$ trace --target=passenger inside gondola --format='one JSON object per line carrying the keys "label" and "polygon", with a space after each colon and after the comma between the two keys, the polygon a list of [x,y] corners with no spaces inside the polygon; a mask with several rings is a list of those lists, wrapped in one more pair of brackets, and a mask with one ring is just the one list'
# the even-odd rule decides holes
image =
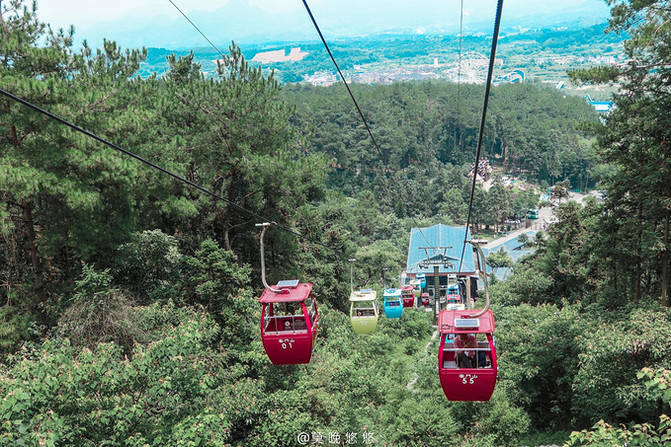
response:
{"label": "passenger inside gondola", "polygon": [[463,334],[458,334],[454,341],[454,347],[459,350],[456,355],[458,368],[473,368],[476,362],[475,356],[475,352],[471,350],[467,350],[464,348],[477,348],[477,343],[474,334],[469,334],[461,333]]}
{"label": "passenger inside gondola", "polygon": [[272,315],[267,315],[265,318],[266,322],[265,331],[270,332],[297,331],[307,330],[307,327],[300,303],[289,302],[287,303],[276,303],[272,304]]}
{"label": "passenger inside gondola", "polygon": [[[483,334],[474,334],[462,333],[455,336],[452,343],[453,347],[448,355],[448,351],[444,357],[446,364],[444,367],[449,368],[491,368],[491,362],[489,354],[489,344]],[[478,336],[483,339],[478,340]]]}

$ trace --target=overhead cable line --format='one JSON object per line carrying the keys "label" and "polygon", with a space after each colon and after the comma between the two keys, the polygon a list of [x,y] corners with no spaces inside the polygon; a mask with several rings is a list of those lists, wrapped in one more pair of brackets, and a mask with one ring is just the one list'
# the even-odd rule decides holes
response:
{"label": "overhead cable line", "polygon": [[[0,87],[0,94],[5,96],[66,126],[114,149],[141,162],[187,185],[216,199],[224,202],[245,213],[258,219],[263,222],[270,222],[272,220],[242,206],[201,186],[194,182],[184,177],[150,161],[79,126],[59,116],[5,90]],[[288,227],[275,223],[276,226],[284,231],[313,244],[335,251],[336,249],[313,239]]]}
{"label": "overhead cable line", "polygon": [[461,0],[460,13],[460,23],[458,55],[458,63],[457,86],[456,102],[457,104],[457,120],[459,120],[460,112],[460,104],[461,100],[460,95],[461,73],[462,69],[462,53],[463,31],[463,19],[464,5],[463,0]]}
{"label": "overhead cable line", "polygon": [[484,101],[481,118],[477,145],[475,163],[473,171],[473,179],[470,197],[463,245],[459,265],[459,271],[461,271],[466,245],[468,238],[468,231],[470,223],[478,169],[481,151],[482,142],[491,84],[497,44],[499,33],[502,9],[503,4],[503,0],[498,0],[490,55],[488,71],[485,89]]}
{"label": "overhead cable line", "polygon": [[419,227],[417,228],[422,237],[427,245],[428,246],[432,245],[431,244],[425,236],[423,232],[421,227]]}
{"label": "overhead cable line", "polygon": [[194,28],[203,36],[212,47],[213,48],[217,51],[222,58],[224,57],[222,51],[219,50],[214,44],[200,29],[193,21],[191,21],[189,17],[175,4],[173,0],[168,0]]}
{"label": "overhead cable line", "polygon": [[308,14],[315,28],[319,35],[322,42],[338,72],[351,98],[368,133],[374,146],[377,150],[381,158],[382,163],[386,166],[383,153],[376,141],[359,105],[356,100],[350,87],[344,76],[331,51],[314,17],[308,5],[306,0],[302,0]]}
{"label": "overhead cable line", "polygon": [[[168,0],[193,27],[197,30],[216,52],[220,55],[223,60],[225,56],[223,53],[204,33],[187,15],[187,14],[180,9],[173,0]],[[323,247],[329,249],[333,251],[338,251],[338,250],[320,242],[314,240],[293,230],[287,228],[283,226],[277,224],[273,222],[273,224],[286,231],[292,234],[309,242]],[[269,220],[263,217],[262,221],[263,223]],[[256,217],[261,217],[263,216],[253,215]]]}

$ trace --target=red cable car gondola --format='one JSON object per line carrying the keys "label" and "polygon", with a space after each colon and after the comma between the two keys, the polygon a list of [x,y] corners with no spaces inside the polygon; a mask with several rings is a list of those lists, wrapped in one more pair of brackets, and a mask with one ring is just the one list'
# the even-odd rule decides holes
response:
{"label": "red cable car gondola", "polygon": [[319,325],[319,318],[317,305],[312,294],[312,283],[301,283],[297,280],[280,281],[273,288],[267,284],[265,276],[265,267],[263,238],[266,230],[270,223],[256,224],[262,228],[260,239],[261,269],[262,279],[265,289],[259,300],[262,305],[261,322],[261,334],[264,348],[272,363],[276,365],[289,364],[302,364],[309,363],[315,343]]}
{"label": "red cable car gondola", "polygon": [[263,306],[261,316],[261,332],[264,348],[272,363],[276,365],[285,364],[301,364],[310,362],[312,350],[315,344],[319,323],[317,305],[312,295],[312,283],[301,283],[297,280],[281,281],[273,288],[266,288],[259,301]]}
{"label": "red cable car gondola", "polygon": [[451,401],[485,401],[489,400],[494,390],[497,378],[497,360],[493,336],[495,327],[493,313],[488,310],[478,317],[473,317],[474,312],[469,310],[458,311],[442,311],[439,316],[438,325],[441,336],[439,352],[439,371],[440,383],[447,398]]}
{"label": "red cable car gondola", "polygon": [[403,302],[403,307],[413,307],[415,302],[414,289],[415,288],[411,285],[406,285],[408,286],[403,286],[401,289],[401,294]]}
{"label": "red cable car gondola", "polygon": [[440,383],[447,398],[451,401],[488,401],[493,393],[497,380],[498,364],[493,335],[495,328],[493,313],[488,309],[490,301],[488,289],[485,257],[477,243],[469,241],[476,249],[478,264],[477,271],[484,284],[486,304],[483,310],[445,310],[440,312],[438,320],[438,328],[441,334],[438,357],[438,364]]}

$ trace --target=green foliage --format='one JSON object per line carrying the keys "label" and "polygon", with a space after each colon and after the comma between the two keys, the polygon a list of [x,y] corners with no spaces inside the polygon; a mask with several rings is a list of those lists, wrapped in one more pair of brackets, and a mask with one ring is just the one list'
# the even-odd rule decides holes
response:
{"label": "green foliage", "polygon": [[647,367],[645,367],[636,374],[637,379],[641,380],[645,379],[644,385],[652,394],[652,399],[661,399],[668,404],[671,404],[671,371],[666,369],[654,369]]}
{"label": "green foliage", "polygon": [[16,307],[10,305],[0,306],[0,356],[5,354],[14,352],[24,340],[30,340],[36,333],[35,322],[30,314],[26,314]]}
{"label": "green foliage", "polygon": [[669,202],[671,195],[671,168],[667,163],[670,153],[668,124],[662,117],[671,99],[668,93],[671,82],[668,60],[671,48],[670,35],[671,12],[665,1],[655,0],[638,1],[610,0],[612,8],[609,31],[630,35],[624,46],[627,63],[607,70],[597,69],[575,72],[572,77],[587,82],[618,82],[622,90],[613,97],[616,107],[603,124],[597,128],[597,141],[602,163],[607,163],[611,168],[604,173],[600,183],[607,192],[601,224],[603,231],[600,235],[599,254],[606,259],[606,273],[615,288],[606,291],[606,298],[613,301],[617,292],[626,289],[639,301],[644,295],[662,295],[662,305],[668,306],[670,240],[668,230],[671,213]]}
{"label": "green foliage", "polygon": [[200,305],[208,311],[221,326],[221,335],[223,340],[236,346],[243,346],[249,342],[253,335],[250,327],[252,323],[251,317],[255,315],[256,303],[253,302],[250,290],[246,288],[249,282],[250,270],[248,266],[241,267],[237,265],[235,256],[232,252],[219,248],[213,240],[206,240],[201,245],[195,256],[185,256],[184,261],[184,266],[182,271],[183,279],[182,303],[189,305]]}
{"label": "green foliage", "polygon": [[381,240],[359,248],[356,253],[356,257],[362,266],[366,276],[364,281],[364,285],[373,281],[382,283],[382,278],[388,276],[384,271],[389,270],[393,272],[397,271],[403,260],[403,254],[394,243],[388,240]]}
{"label": "green foliage", "polygon": [[2,370],[0,413],[3,445],[59,445],[63,443],[75,446],[114,445],[181,445],[196,446],[219,445],[229,439],[230,418],[219,410],[221,377],[212,374],[221,368],[221,354],[211,348],[211,343],[216,334],[216,327],[204,315],[183,314],[179,325],[162,328],[162,336],[150,345],[136,347],[130,360],[121,358],[120,348],[112,344],[100,344],[95,352],[76,349],[66,342],[55,340],[48,341],[34,351],[24,350],[11,360],[11,367]]}
{"label": "green foliage", "polygon": [[[309,140],[311,151],[323,153],[335,159],[336,171],[330,175],[329,182],[349,195],[373,184],[377,199],[385,211],[390,210],[400,217],[438,211],[434,204],[444,203],[445,194],[453,188],[460,190],[467,181],[463,165],[472,161],[469,155],[477,142],[477,127],[466,127],[465,123],[477,123],[477,112],[482,95],[479,86],[461,86],[461,97],[464,104],[459,117],[455,115],[456,86],[445,82],[401,83],[390,86],[354,86],[358,101],[367,114],[377,140],[382,145],[387,166],[392,172],[387,175],[379,175],[378,156],[370,147],[367,135],[352,118],[351,107],[338,86],[319,88],[304,86],[287,86],[283,91],[283,97],[297,108],[295,120]],[[592,183],[589,173],[597,158],[588,139],[577,130],[578,123],[584,121],[597,122],[593,110],[579,98],[566,98],[557,91],[534,86],[500,85],[492,94],[488,123],[483,144],[485,158],[499,160],[505,170],[525,170],[530,178],[552,182],[565,178],[585,187]]]}
{"label": "green foliage", "polygon": [[584,430],[580,432],[573,432],[568,442],[564,444],[565,447],[584,446],[593,446],[604,447],[608,446],[621,445],[643,447],[654,447],[666,445],[671,441],[671,420],[667,415],[662,415],[659,420],[659,426],[655,427],[649,424],[636,424],[629,427],[620,428],[612,426],[602,420],[596,423],[591,430]]}
{"label": "green foliage", "polygon": [[630,420],[638,416],[652,421],[658,410],[656,399],[646,388],[636,381],[637,373],[645,366],[653,368],[663,367],[668,368],[671,363],[671,356],[666,346],[671,333],[668,312],[638,311],[631,312],[627,318],[612,324],[604,323],[593,325],[594,333],[586,332],[576,340],[584,348],[579,356],[578,369],[572,386],[575,396],[573,400],[574,412],[579,419],[591,423],[595,422],[595,416],[603,412],[609,415],[612,420]]}
{"label": "green foliage", "polygon": [[118,265],[115,269],[115,276],[118,282],[128,289],[140,303],[147,303],[176,296],[174,286],[180,277],[179,268],[183,259],[178,249],[177,239],[158,230],[132,234],[130,241],[120,246],[118,250],[117,261]]}
{"label": "green foliage", "polygon": [[523,303],[541,303],[556,300],[551,293],[551,288],[553,284],[552,278],[530,266],[524,263],[518,262],[515,266],[514,271],[514,275],[503,282],[492,284],[491,293],[492,301],[497,304],[504,305],[517,305]]}
{"label": "green foliage", "polygon": [[404,400],[397,412],[396,416],[390,423],[394,428],[391,440],[393,445],[401,445],[417,447],[428,445],[440,445],[452,442],[460,427],[451,414],[450,410],[442,405],[442,395],[437,398],[418,400]]}
{"label": "green foliage", "polygon": [[493,268],[512,267],[514,264],[514,262],[507,253],[503,247],[499,251],[494,251],[487,256],[487,264]]}
{"label": "green foliage", "polygon": [[504,186],[500,176],[496,175],[487,196],[488,202],[488,213],[494,221],[498,229],[498,223],[502,222],[511,215],[510,193]]}
{"label": "green foliage", "polygon": [[[593,237],[600,229],[600,223],[602,208],[593,201],[582,207],[573,201],[556,206],[555,214],[559,220],[548,228],[547,236],[537,235],[532,244],[537,247],[533,259],[524,265],[516,267],[520,274],[519,278],[513,278],[509,290],[518,290],[526,302],[543,302],[560,303],[563,298],[572,302],[583,300],[596,300],[598,292],[605,296],[604,291],[597,290],[602,284],[603,274],[600,269],[603,259],[599,256],[598,245],[602,239]],[[613,306],[624,304],[623,300],[619,299]]]}
{"label": "green foliage", "polygon": [[494,445],[501,446],[511,446],[518,445],[519,438],[530,430],[531,423],[529,414],[523,409],[510,402],[510,400],[506,393],[499,392],[495,392],[488,406],[484,410],[480,411],[473,431],[479,436],[492,439]]}
{"label": "green foliage", "polygon": [[76,283],[72,304],[65,312],[59,322],[60,332],[70,339],[77,346],[85,346],[93,350],[99,342],[114,342],[120,346],[124,347],[126,353],[131,352],[135,339],[139,336],[131,301],[120,291],[111,287],[112,278],[108,270],[98,272],[91,266],[84,263],[80,279]]}
{"label": "green foliage", "polygon": [[[536,426],[546,426],[559,427],[570,422],[572,415],[571,406],[577,396],[571,385],[579,367],[578,355],[584,351],[583,345],[575,342],[576,338],[582,334],[588,335],[588,324],[581,315],[581,309],[577,306],[566,306],[561,309],[553,305],[532,306],[524,305],[512,307],[494,308],[497,315],[497,341],[500,354],[499,358],[500,382],[511,400],[524,408]],[[602,369],[607,370],[611,365],[603,364]]]}
{"label": "green foliage", "polygon": [[[491,402],[478,404],[445,402],[436,374],[437,341],[430,342],[431,322],[427,313],[408,308],[399,322],[380,318],[377,332],[364,338],[354,335],[346,313],[350,269],[341,258],[356,257],[355,284],[380,289],[385,268],[391,285],[402,263],[410,227],[445,222],[463,223],[470,186],[467,174],[477,136],[476,114],[483,86],[461,86],[464,105],[456,116],[454,84],[435,82],[353,87],[383,149],[384,168],[339,86],[323,89],[281,85],[247,62],[235,44],[217,66],[216,79],[206,79],[193,55],[167,56],[167,76],[136,77],[146,50],[125,51],[107,40],[99,50],[72,50],[72,31],[52,31],[20,0],[0,5],[0,79],[5,87],[207,187],[230,202],[214,201],[8,101],[0,99],[0,277],[2,281],[0,315],[0,445],[266,446],[295,444],[299,432],[371,433],[384,445],[517,445],[529,430],[581,428],[607,417],[592,430],[573,434],[569,445],[650,445],[669,441],[669,421],[662,413],[669,401],[669,313],[645,303],[668,290],[669,157],[668,112],[668,9],[652,14],[659,2],[614,2],[612,27],[633,32],[627,47],[632,64],[591,74],[594,81],[618,77],[626,90],[603,127],[585,101],[532,85],[502,85],[493,90],[483,150],[498,168],[551,184],[562,201],[570,185],[583,189],[598,179],[606,190],[605,204],[557,204],[557,223],[530,242],[536,254],[516,264],[513,278],[492,285],[501,376]],[[310,365],[272,367],[259,340],[258,271],[258,247],[253,222],[230,203],[236,203],[291,228],[332,249],[271,229],[265,241],[270,282],[292,276],[314,283],[322,325]],[[520,217],[539,204],[534,190],[507,189],[497,175],[488,191],[477,187],[472,219],[476,230]],[[490,256],[495,266],[512,265],[502,251]],[[614,422],[639,423],[628,428],[612,428]],[[597,154],[589,131],[597,128]]]}

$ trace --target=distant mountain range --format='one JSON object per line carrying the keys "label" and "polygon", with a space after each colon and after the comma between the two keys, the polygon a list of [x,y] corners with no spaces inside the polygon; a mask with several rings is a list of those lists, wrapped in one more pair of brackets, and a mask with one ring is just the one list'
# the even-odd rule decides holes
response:
{"label": "distant mountain range", "polygon": [[[416,0],[412,3],[375,0],[341,0],[337,2],[314,2],[313,11],[324,33],[329,40],[385,34],[454,34],[458,32],[459,10],[457,0],[441,2],[433,0]],[[317,36],[300,1],[263,2],[251,0],[223,0],[223,6],[214,11],[192,11],[187,14],[217,46],[226,46],[233,40],[244,45],[273,42],[310,41],[316,40]],[[153,11],[151,16],[138,14],[107,22],[98,20],[94,25],[77,25],[77,38],[86,38],[92,46],[99,46],[103,38],[115,40],[124,47],[158,47],[176,49],[188,49],[208,44],[183,17],[177,16],[169,3],[165,1],[165,9]],[[564,0],[560,2],[540,2],[529,0],[507,0],[504,5],[502,31],[508,33],[529,28],[567,27],[580,28],[604,22],[608,15],[608,9],[602,0]],[[494,0],[466,0],[465,4],[464,31],[469,34],[491,33],[495,4]]]}

